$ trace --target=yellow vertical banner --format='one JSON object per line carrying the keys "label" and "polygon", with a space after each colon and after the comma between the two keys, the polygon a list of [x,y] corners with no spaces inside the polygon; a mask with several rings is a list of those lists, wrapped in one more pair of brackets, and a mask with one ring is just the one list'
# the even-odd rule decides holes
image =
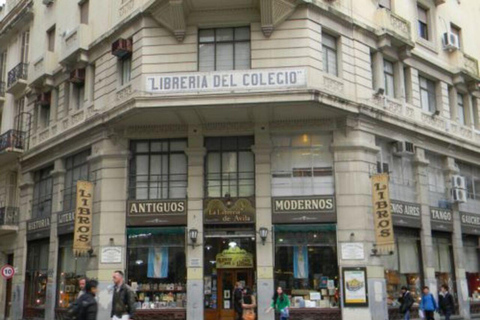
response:
{"label": "yellow vertical banner", "polygon": [[373,207],[375,230],[377,248],[379,253],[386,254],[394,250],[395,245],[394,238],[389,191],[389,176],[386,172],[381,174],[377,174],[372,177],[372,189]]}
{"label": "yellow vertical banner", "polygon": [[93,184],[88,181],[77,181],[76,199],[75,220],[74,229],[74,238],[73,249],[75,256],[80,256],[88,254],[88,251],[92,249],[92,220],[93,196],[92,198],[93,190]]}

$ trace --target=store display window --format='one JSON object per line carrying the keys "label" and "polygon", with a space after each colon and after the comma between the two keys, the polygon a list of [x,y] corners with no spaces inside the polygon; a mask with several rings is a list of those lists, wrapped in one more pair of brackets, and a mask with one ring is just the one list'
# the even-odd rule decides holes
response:
{"label": "store display window", "polygon": [[437,282],[437,287],[440,288],[444,284],[448,285],[450,293],[457,299],[456,290],[456,282],[454,268],[453,252],[451,234],[442,232],[432,232],[432,239],[434,259],[434,263],[435,275]]}
{"label": "store display window", "polygon": [[181,227],[166,227],[164,228],[127,228],[128,271],[127,276],[129,285],[137,292],[138,302],[138,309],[186,308],[186,274],[185,241],[185,228]]}
{"label": "store display window", "polygon": [[27,307],[38,308],[45,308],[46,296],[46,292],[48,277],[49,242],[46,238],[45,240],[35,241],[28,242],[27,249],[26,283],[26,303]]}
{"label": "store display window", "polygon": [[57,306],[60,308],[68,308],[76,299],[80,291],[79,284],[79,279],[86,277],[86,271],[89,257],[75,257],[73,251],[73,235],[71,234],[59,238],[58,270],[57,277],[58,278],[57,287]]}
{"label": "store display window", "polygon": [[479,240],[478,236],[468,235],[463,235],[463,245],[465,261],[466,277],[468,284],[469,297],[474,301],[480,301],[480,276],[479,253],[478,249],[479,245]]}
{"label": "store display window", "polygon": [[275,225],[275,286],[281,286],[291,299],[291,308],[330,308],[339,306],[339,271],[337,259],[336,225]]}
{"label": "store display window", "polygon": [[382,261],[385,268],[385,274],[387,290],[387,302],[389,306],[396,307],[400,305],[398,300],[402,286],[406,286],[409,290],[416,303],[420,302],[421,296],[421,289],[423,285],[423,278],[421,265],[422,261],[419,231],[405,228],[394,228],[395,242],[395,249],[392,255],[386,256],[382,256]]}

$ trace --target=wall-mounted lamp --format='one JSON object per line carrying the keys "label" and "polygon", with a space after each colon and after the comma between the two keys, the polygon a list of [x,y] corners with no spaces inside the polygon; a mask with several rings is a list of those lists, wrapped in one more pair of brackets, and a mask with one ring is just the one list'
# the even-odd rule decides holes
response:
{"label": "wall-mounted lamp", "polygon": [[225,195],[226,201],[226,205],[229,209],[232,206],[233,202],[233,201],[231,197],[230,193],[226,193]]}
{"label": "wall-mounted lamp", "polygon": [[192,248],[194,248],[196,244],[198,236],[198,230],[196,229],[190,229],[189,232],[189,237],[191,241]]}
{"label": "wall-mounted lamp", "polygon": [[268,236],[268,232],[269,232],[267,228],[263,227],[261,227],[260,229],[259,227],[259,232],[258,232],[260,236],[262,243],[262,245],[265,245],[266,240]]}

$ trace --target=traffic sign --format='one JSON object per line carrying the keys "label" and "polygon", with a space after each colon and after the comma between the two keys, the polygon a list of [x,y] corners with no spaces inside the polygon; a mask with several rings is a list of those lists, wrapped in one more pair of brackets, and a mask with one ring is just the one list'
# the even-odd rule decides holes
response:
{"label": "traffic sign", "polygon": [[15,270],[13,266],[6,264],[0,270],[0,274],[1,274],[3,278],[7,280],[12,278],[14,276],[15,272]]}

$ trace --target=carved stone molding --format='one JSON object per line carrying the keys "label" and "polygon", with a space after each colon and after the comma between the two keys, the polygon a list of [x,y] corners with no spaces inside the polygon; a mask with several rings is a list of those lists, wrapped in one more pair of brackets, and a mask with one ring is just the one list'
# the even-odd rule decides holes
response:
{"label": "carved stone molding", "polygon": [[266,37],[270,37],[275,27],[282,23],[284,21],[294,12],[296,7],[296,3],[292,1],[286,0],[260,0],[261,24],[261,28],[263,33]]}
{"label": "carved stone molding", "polygon": [[181,42],[184,40],[186,33],[186,13],[187,15],[186,5],[184,0],[168,0],[162,4],[157,7],[152,13],[152,17],[160,24],[172,32],[178,41]]}

